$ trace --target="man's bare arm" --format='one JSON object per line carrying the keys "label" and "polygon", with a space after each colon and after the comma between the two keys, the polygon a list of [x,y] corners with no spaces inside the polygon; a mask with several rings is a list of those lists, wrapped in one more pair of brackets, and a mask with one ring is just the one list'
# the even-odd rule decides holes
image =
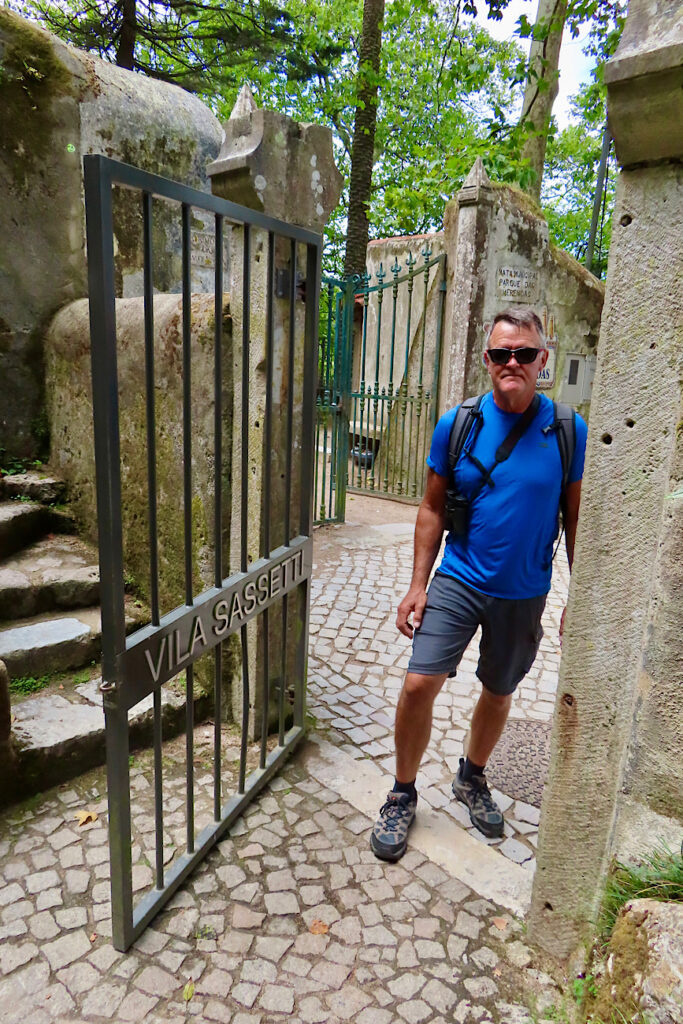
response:
{"label": "man's bare arm", "polygon": [[568,560],[570,571],[573,565],[575,541],[579,511],[581,492],[581,479],[572,483],[568,484],[566,491],[566,512],[564,525],[565,529],[565,539]]}
{"label": "man's bare arm", "polygon": [[[566,491],[566,502],[564,523],[566,550],[570,571],[573,565],[576,531],[577,527],[581,492],[581,479],[568,485]],[[562,612],[559,631],[560,643],[562,640],[566,610],[566,606]]]}
{"label": "man's bare arm", "polygon": [[[430,573],[440,548],[445,524],[445,507],[448,484],[448,479],[436,473],[429,468],[425,493],[419,509],[415,528],[413,573],[409,591],[399,606],[397,614],[397,628],[407,637],[412,638],[414,628],[419,628],[426,602],[426,588]],[[412,613],[413,619],[412,625],[408,620]]]}

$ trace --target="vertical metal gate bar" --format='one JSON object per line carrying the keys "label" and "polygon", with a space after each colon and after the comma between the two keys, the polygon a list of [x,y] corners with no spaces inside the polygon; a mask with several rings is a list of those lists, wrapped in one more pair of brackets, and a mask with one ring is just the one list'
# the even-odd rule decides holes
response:
{"label": "vertical metal gate bar", "polygon": [[112,181],[102,157],[93,157],[84,164],[86,211],[95,451],[98,469],[96,480],[101,577],[107,581],[101,593],[103,698],[106,722],[112,909],[112,938],[118,949],[130,945],[132,931],[132,875],[127,712],[120,707],[117,692],[124,679],[119,657],[125,647],[123,549],[120,511],[121,495],[118,388],[113,238]]}
{"label": "vertical metal gate bar", "polygon": [[400,461],[398,465],[399,479],[399,494],[407,494],[405,458],[406,420],[408,408],[408,385],[411,323],[412,315],[412,300],[414,281],[414,269],[415,259],[410,251],[407,258],[408,274],[408,305],[405,348],[403,379],[401,389],[401,438]]}
{"label": "vertical metal gate bar", "polygon": [[[223,413],[222,400],[223,374],[222,359],[223,329],[223,218],[218,213],[215,217],[214,292],[215,345],[214,358],[214,582],[216,587],[221,587],[223,578],[222,535],[222,489],[223,467],[222,426]],[[219,821],[221,817],[222,789],[221,754],[222,738],[221,730],[222,712],[222,644],[218,644],[214,651],[214,762],[213,766],[214,820]]]}
{"label": "vertical metal gate bar", "polygon": [[143,212],[143,289],[145,356],[147,467],[149,531],[150,592],[150,612],[153,625],[159,625],[159,597],[156,462],[155,413],[154,344],[153,254],[152,241],[152,197],[147,191],[142,194]]}
{"label": "vertical metal gate bar", "polygon": [[155,818],[155,884],[157,889],[162,889],[164,885],[163,821],[163,793],[162,738],[161,693],[160,688],[155,688],[153,696],[153,732],[154,766]]}
{"label": "vertical metal gate bar", "polygon": [[[182,363],[183,385],[183,496],[185,575],[185,603],[190,607],[193,603],[192,485],[192,412],[191,367],[192,363],[191,342],[191,242],[190,227],[191,207],[186,203],[182,203]],[[188,853],[194,851],[194,751],[194,705],[193,666],[189,665],[186,670],[186,844]]]}
{"label": "vertical metal gate bar", "polygon": [[374,397],[373,408],[373,455],[371,485],[372,490],[376,490],[377,478],[377,473],[379,462],[378,456],[381,450],[382,427],[377,435],[377,419],[379,400],[380,359],[381,343],[381,331],[384,287],[383,282],[385,274],[381,261],[377,275],[379,284],[377,294],[377,321],[375,363]]}
{"label": "vertical metal gate bar", "polygon": [[[264,437],[263,520],[263,544],[262,557],[269,558],[271,545],[270,529],[271,497],[272,437],[274,323],[275,265],[275,236],[271,230],[268,235],[266,322],[266,391]],[[265,768],[267,752],[270,694],[270,633],[269,612],[266,608],[263,613],[263,643],[262,656],[263,670],[260,769]]]}
{"label": "vertical metal gate bar", "polygon": [[[296,320],[297,266],[297,249],[295,240],[291,240],[290,257],[290,287],[289,296],[290,308],[289,313],[288,366],[285,456],[286,460],[285,471],[285,501],[283,531],[283,544],[288,545],[291,539],[291,519],[293,419],[294,364],[295,354]],[[288,595],[284,595],[282,602],[282,657],[280,682],[278,696],[278,746],[283,747],[285,732],[285,713],[284,706],[287,659],[288,619]]]}
{"label": "vertical metal gate bar", "polygon": [[[358,425],[358,442],[357,446],[358,470],[357,486],[361,488],[364,460],[364,435],[363,431],[365,406],[366,405],[365,392],[366,359],[367,351],[367,314],[369,297],[367,275],[363,275],[361,282],[363,286],[363,308],[362,329],[361,362],[360,380],[358,390],[360,397],[360,418],[358,422],[354,415],[354,432]],[[355,312],[355,294],[354,296],[354,314]],[[354,438],[354,449],[355,447],[355,436]]]}
{"label": "vertical metal gate bar", "polygon": [[[154,344],[153,254],[152,231],[152,195],[148,192],[142,192],[143,230],[143,292],[144,314],[147,475],[149,530],[150,596],[150,612],[152,625],[159,626],[159,602],[156,455]],[[157,888],[163,888],[164,880],[163,839],[163,791],[161,693],[157,688],[153,695],[153,738],[155,817],[155,882]]]}
{"label": "vertical metal gate bar", "polygon": [[[316,386],[317,366],[315,355],[318,332],[318,303],[316,298],[319,293],[321,272],[321,249],[308,243],[306,258],[306,300],[303,363],[303,395],[314,394]],[[304,728],[310,607],[310,577],[307,576],[297,589],[300,619],[300,627],[295,675],[296,682],[293,715],[294,727]],[[303,401],[301,436],[301,468],[299,530],[301,536],[309,536],[312,529],[312,471],[311,446],[313,435],[314,405]]]}
{"label": "vertical metal gate bar", "polygon": [[[333,347],[331,351],[332,364],[331,383],[331,400],[334,406],[331,434],[330,455],[330,475],[329,508],[328,518],[343,522],[344,514],[344,506],[340,505],[339,488],[339,469],[338,464],[340,419],[341,415],[340,404],[344,399],[341,392],[341,377],[339,335],[343,293],[337,289],[334,295],[335,309],[334,320]],[[335,504],[333,509],[333,490]]]}
{"label": "vertical metal gate bar", "polygon": [[[240,566],[242,572],[246,572],[248,564],[248,507],[249,485],[249,447],[248,443],[250,419],[250,304],[251,282],[251,230],[249,225],[245,223],[243,233],[242,349],[241,408],[241,428],[242,438],[240,479]],[[248,632],[246,624],[240,631],[242,679],[242,711],[238,793],[245,793],[246,765],[248,744],[250,705],[250,691],[248,645]]]}
{"label": "vertical metal gate bar", "polygon": [[446,289],[446,261],[444,256],[441,261],[441,267],[442,279],[439,290],[439,298],[437,314],[436,342],[435,347],[434,370],[432,391],[431,422],[432,429],[435,426],[438,407],[441,353],[442,341],[443,318]]}
{"label": "vertical metal gate bar", "polygon": [[384,491],[389,492],[389,477],[392,435],[392,416],[394,404],[394,394],[393,377],[395,350],[396,321],[398,289],[398,275],[401,268],[396,257],[391,269],[393,277],[392,290],[392,306],[391,339],[390,359],[388,391],[389,399],[387,410],[387,454],[385,462]]}
{"label": "vertical metal gate bar", "polygon": [[185,202],[182,206],[182,362],[183,384],[183,435],[184,519],[185,581],[185,602],[191,606],[193,602],[192,513],[192,438],[191,434],[192,420],[191,395],[191,294],[190,223],[191,208]]}
{"label": "vertical metal gate bar", "polygon": [[194,799],[194,665],[187,665],[186,672],[186,848],[188,853],[192,853],[194,849],[195,838],[194,815],[195,808]]}

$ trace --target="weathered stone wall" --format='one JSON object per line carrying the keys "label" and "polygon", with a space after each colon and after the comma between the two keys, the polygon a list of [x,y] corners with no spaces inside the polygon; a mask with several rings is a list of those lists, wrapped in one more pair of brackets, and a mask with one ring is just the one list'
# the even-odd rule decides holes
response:
{"label": "weathered stone wall", "polygon": [[[47,392],[46,403],[53,436],[53,462],[60,476],[67,482],[72,510],[85,536],[97,543],[97,525],[89,315],[88,301],[83,298],[62,308],[49,326],[45,343]],[[154,298],[155,424],[160,614],[165,614],[185,601],[183,476],[182,297],[160,294]],[[128,581],[146,601],[150,595],[149,505],[147,498],[147,430],[144,368],[144,310],[141,298],[116,300],[119,413],[120,430],[123,554]],[[214,435],[214,295],[194,294],[191,301],[192,534],[194,594],[198,594],[214,583],[215,538],[213,502],[215,474]],[[229,301],[226,297],[223,324],[223,478],[222,559],[226,568],[230,563],[231,486],[233,399],[233,333]],[[200,685],[209,688],[212,669],[208,659],[199,659],[196,676]],[[234,641],[224,646],[223,670],[226,683],[232,678]]]}
{"label": "weathered stone wall", "polygon": [[[181,89],[118,68],[67,45],[4,8],[0,8],[0,188],[0,238],[0,372],[4,386],[0,413],[0,448],[20,458],[45,453],[48,430],[44,409],[43,335],[51,318],[61,306],[87,294],[82,159],[85,153],[101,153],[205,190],[205,166],[219,152],[221,127],[207,107]],[[139,294],[142,243],[139,201],[130,194],[116,194],[114,204],[117,291],[121,295]],[[158,290],[173,291],[180,286],[180,218],[158,203],[154,221],[155,283]],[[203,273],[213,273],[198,259],[195,268],[195,284],[199,289]],[[199,249],[207,226],[197,218],[193,225]]]}
{"label": "weathered stone wall", "polygon": [[489,379],[482,361],[486,329],[497,312],[506,306],[531,306],[546,325],[552,352],[539,387],[551,397],[569,402],[587,417],[605,286],[577,262],[550,242],[547,224],[539,208],[527,195],[512,187],[492,184],[478,158],[458,197],[447,206],[444,219],[448,282],[441,381],[441,410],[447,409],[468,396],[489,389]]}
{"label": "weathered stone wall", "polygon": [[[87,536],[97,541],[97,524],[88,301],[83,299],[62,308],[51,323],[46,337],[47,407],[53,431],[56,469],[68,483],[72,509]],[[183,523],[182,344],[182,298],[177,295],[154,296],[155,346],[155,424],[161,614],[169,611],[184,601]],[[124,564],[144,596],[149,598],[149,567],[146,422],[144,364],[144,312],[141,298],[116,300]],[[214,533],[213,512],[214,474],[214,295],[195,294],[191,301],[193,544],[193,565],[195,593],[213,584]],[[231,464],[233,399],[233,336],[228,297],[225,306],[223,328],[223,450],[226,468]],[[227,468],[224,477],[224,559],[228,558],[230,516]]]}
{"label": "weathered stone wall", "polygon": [[[676,18],[679,35],[683,32],[680,5],[632,0],[624,40],[628,58],[606,66],[610,123],[622,165],[617,194],[579,524],[556,709],[549,784],[545,792],[529,933],[542,946],[563,957],[590,934],[610,858],[640,859],[663,838],[678,849],[683,818],[683,763],[679,754],[683,730],[683,566],[683,301],[679,271],[683,261],[682,138],[678,133],[678,160],[662,159],[652,137],[651,96],[669,82],[672,117],[682,106],[683,67],[670,45],[671,18]],[[671,126],[681,117],[659,123],[670,145]],[[614,87],[619,99],[612,105]]]}

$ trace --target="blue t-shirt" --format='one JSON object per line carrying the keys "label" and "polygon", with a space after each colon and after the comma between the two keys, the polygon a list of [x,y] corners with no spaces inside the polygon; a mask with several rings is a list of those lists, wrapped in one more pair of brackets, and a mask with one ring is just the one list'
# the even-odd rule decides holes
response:
{"label": "blue t-shirt", "polygon": [[[483,479],[480,471],[466,453],[474,431],[472,427],[455,468],[455,479],[458,492],[473,500],[470,508],[469,529],[463,537],[448,533],[444,556],[438,571],[457,578],[474,589],[490,596],[509,599],[529,598],[546,594],[550,588],[553,546],[558,534],[558,513],[562,476],[562,467],[556,434],[543,435],[542,429],[553,423],[553,402],[541,394],[541,404],[536,415],[507,460],[497,465],[491,476],[494,486],[485,485],[476,493]],[[487,469],[493,465],[496,451],[521,415],[502,411],[494,402],[493,393],[489,391],[482,400],[483,425],[476,437],[472,452]],[[427,464],[439,475],[448,477],[448,452],[450,435],[456,412],[454,408],[440,418],[435,428]],[[572,482],[582,479],[587,431],[586,421],[576,414],[576,446],[567,481]]]}

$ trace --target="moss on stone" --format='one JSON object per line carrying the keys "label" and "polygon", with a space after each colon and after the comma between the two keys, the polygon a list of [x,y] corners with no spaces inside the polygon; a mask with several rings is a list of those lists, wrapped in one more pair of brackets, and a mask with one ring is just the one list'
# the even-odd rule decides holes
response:
{"label": "moss on stone", "polygon": [[27,174],[51,159],[52,143],[53,105],[59,98],[75,94],[73,78],[70,72],[57,57],[47,34],[4,8],[0,8],[0,134],[2,141],[3,160],[9,170],[11,179],[17,188],[26,188]]}
{"label": "moss on stone", "polygon": [[619,916],[610,941],[610,957],[608,963],[612,966],[612,970],[606,970],[601,983],[597,987],[594,995],[589,994],[587,1002],[587,1019],[612,1021],[618,1012],[625,1021],[636,1020],[639,1009],[640,995],[640,983],[648,971],[649,957],[646,934],[631,914]]}
{"label": "moss on stone", "polygon": [[510,183],[491,182],[491,187],[498,192],[509,192],[509,198],[513,201],[516,208],[519,208],[522,212],[539,218],[544,221],[546,220],[545,216],[541,207],[529,194],[525,192],[517,185]]}

